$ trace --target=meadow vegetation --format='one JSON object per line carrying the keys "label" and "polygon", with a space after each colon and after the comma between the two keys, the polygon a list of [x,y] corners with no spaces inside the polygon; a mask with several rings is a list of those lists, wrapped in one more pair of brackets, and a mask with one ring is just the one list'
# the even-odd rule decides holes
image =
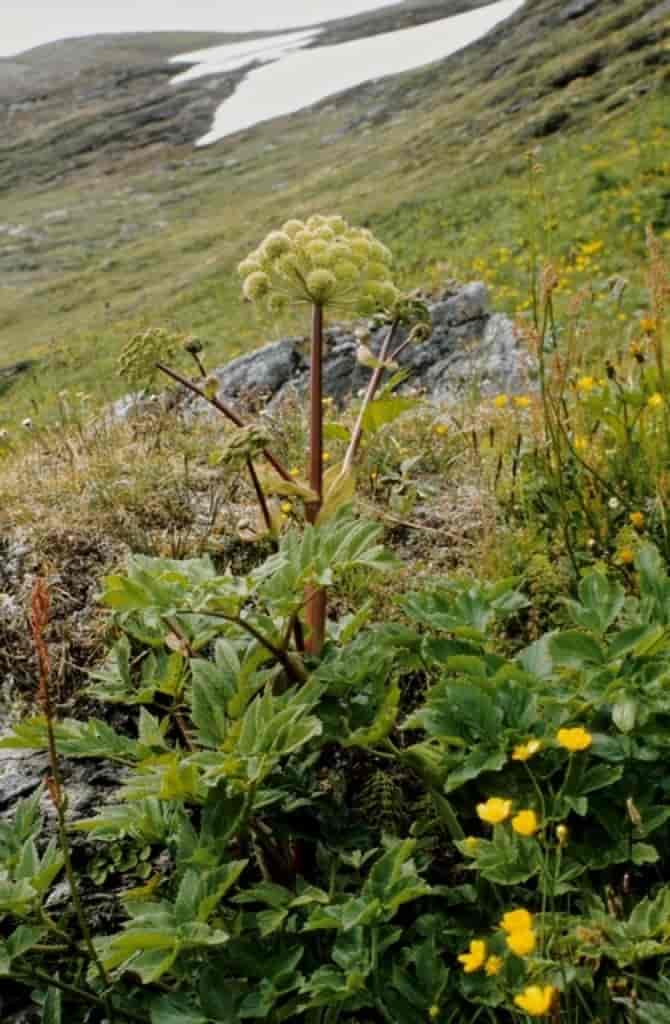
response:
{"label": "meadow vegetation", "polygon": [[[6,633],[0,594],[0,673],[13,649],[32,667],[2,700],[14,703],[0,749],[48,752],[45,784],[0,819],[0,974],[4,1012],[29,1003],[41,1024],[239,1024],[247,1020],[315,1024],[521,1024],[669,1024],[670,1016],[670,860],[668,655],[670,651],[670,424],[667,105],[653,94],[631,106],[614,104],[600,125],[515,144],[494,168],[494,143],[469,167],[454,158],[450,190],[428,183],[442,143],[396,137],[378,164],[370,140],[367,174],[313,168],[293,191],[273,195],[260,160],[246,172],[245,193],[257,208],[226,209],[226,237],[221,240],[217,205],[163,244],[189,250],[180,281],[167,280],[151,242],[124,252],[117,284],[141,266],[151,311],[95,326],[83,296],[96,287],[98,267],[48,285],[21,323],[6,309],[11,355],[23,353],[25,333],[52,305],[56,336],[72,301],[83,321],[44,353],[32,380],[5,391],[0,438],[0,513],[6,554],[14,538],[29,539],[34,555],[26,622]],[[426,337],[426,297],[473,275],[488,282],[495,306],[510,312],[534,368],[524,393],[466,397],[444,408],[402,388],[410,383],[393,362],[398,347]],[[306,328],[311,318],[312,374],[309,396],[231,415],[208,371],[259,336]],[[342,408],[321,394],[318,367],[324,319],[356,317],[371,385]],[[96,551],[97,608],[87,649],[75,653],[59,618],[83,540]],[[68,771],[79,760],[119,773],[114,799],[83,820],[68,814]],[[171,374],[211,405],[211,415],[194,415],[174,398],[149,402],[123,421],[101,408],[101,400],[146,383],[158,391]],[[552,86],[542,117],[552,116],[557,89],[590,89],[600,61],[587,38],[582,53],[532,72]],[[626,3],[610,30],[615,52],[630,55],[635,13],[645,5]],[[316,194],[321,210],[339,198],[346,217],[310,215]],[[380,349],[369,350],[369,317],[386,329]]]}

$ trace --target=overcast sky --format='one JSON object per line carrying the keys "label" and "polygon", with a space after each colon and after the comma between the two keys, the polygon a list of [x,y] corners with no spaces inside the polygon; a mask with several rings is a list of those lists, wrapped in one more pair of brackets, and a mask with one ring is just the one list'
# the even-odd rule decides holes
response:
{"label": "overcast sky", "polygon": [[152,31],[176,29],[185,30],[238,31],[254,29],[271,29],[313,23],[323,19],[340,17],[377,7],[386,6],[395,0],[0,0],[0,55],[6,56],[15,54],[39,44],[69,37],[106,32]]}

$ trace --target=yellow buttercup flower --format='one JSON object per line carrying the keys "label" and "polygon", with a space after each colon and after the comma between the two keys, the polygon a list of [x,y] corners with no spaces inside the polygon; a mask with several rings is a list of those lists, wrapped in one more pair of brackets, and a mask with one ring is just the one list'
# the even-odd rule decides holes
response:
{"label": "yellow buttercup flower", "polygon": [[485,966],[485,972],[487,976],[494,976],[498,974],[502,968],[503,964],[503,961],[501,957],[496,955],[490,955],[486,961]]}
{"label": "yellow buttercup flower", "polygon": [[470,942],[469,952],[458,956],[458,961],[463,965],[463,969],[466,974],[476,972],[484,965],[487,958],[487,952],[486,943],[482,940],[474,940]]}
{"label": "yellow buttercup flower", "polygon": [[517,931],[532,930],[533,926],[533,916],[527,909],[519,909],[505,913],[500,923],[500,927],[507,933],[512,933]]}
{"label": "yellow buttercup flower", "polygon": [[576,435],[574,439],[574,448],[578,453],[582,453],[587,450],[589,446],[589,442],[587,438],[583,435]]}
{"label": "yellow buttercup flower", "polygon": [[531,399],[527,396],[516,396],[514,399],[514,404],[519,408],[523,409],[529,407],[531,403]]}
{"label": "yellow buttercup flower", "polygon": [[281,504],[281,510],[284,514],[289,515],[292,511],[292,505],[290,502],[286,501]]}
{"label": "yellow buttercup flower", "polygon": [[586,750],[592,745],[592,735],[586,730],[581,727],[575,727],[573,728],[563,728],[559,730],[556,737],[558,744],[571,752],[577,752]]}
{"label": "yellow buttercup flower", "polygon": [[529,955],[534,951],[536,943],[536,938],[534,930],[517,930],[507,935],[506,940],[508,948],[519,957],[523,957]]}
{"label": "yellow buttercup flower", "polygon": [[645,518],[643,513],[639,511],[635,511],[630,514],[629,519],[631,525],[638,529],[643,529],[645,524]]}
{"label": "yellow buttercup flower", "polygon": [[508,818],[511,812],[512,804],[511,800],[493,797],[484,802],[477,805],[476,810],[480,819],[492,825],[500,824]]}
{"label": "yellow buttercup flower", "polygon": [[663,403],[663,396],[659,392],[655,392],[648,398],[647,403],[648,407],[654,409],[659,408]]}
{"label": "yellow buttercup flower", "polygon": [[546,986],[542,987],[533,985],[525,988],[523,992],[516,996],[514,1001],[517,1006],[526,1013],[531,1016],[542,1016],[548,1013],[552,1006],[556,993],[556,989],[552,986]]}
{"label": "yellow buttercup flower", "polygon": [[529,810],[522,810],[515,815],[512,820],[512,828],[518,834],[527,837],[531,837],[539,829],[540,825],[538,818],[534,811]]}
{"label": "yellow buttercup flower", "polygon": [[511,759],[517,761],[525,762],[538,753],[542,746],[541,740],[531,739],[527,743],[516,745],[512,753]]}
{"label": "yellow buttercup flower", "polygon": [[493,401],[494,406],[499,409],[504,409],[507,405],[509,400],[507,395],[503,394],[499,394]]}
{"label": "yellow buttercup flower", "polygon": [[589,376],[583,376],[578,379],[577,383],[577,387],[578,391],[585,393],[590,393],[595,386],[595,382],[593,377]]}
{"label": "yellow buttercup flower", "polygon": [[634,563],[635,557],[634,551],[628,547],[624,547],[617,553],[617,559],[621,565],[630,565]]}
{"label": "yellow buttercup flower", "polygon": [[649,317],[645,317],[640,320],[640,327],[643,332],[647,334],[652,334],[656,329],[656,319]]}
{"label": "yellow buttercup flower", "polygon": [[439,436],[444,436],[448,434],[449,430],[448,425],[441,423],[439,423],[434,426],[434,433]]}

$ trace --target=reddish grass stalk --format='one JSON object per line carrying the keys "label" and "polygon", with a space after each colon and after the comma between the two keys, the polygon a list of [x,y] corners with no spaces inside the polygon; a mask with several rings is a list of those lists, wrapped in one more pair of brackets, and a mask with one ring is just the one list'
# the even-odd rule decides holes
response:
{"label": "reddish grass stalk", "polygon": [[[323,383],[322,374],[323,352],[323,307],[315,303],[313,310],[310,374],[310,416],[309,481],[311,489],[318,495],[318,500],[307,505],[306,511],[308,522],[315,523],[321,507],[323,495]],[[306,645],[307,652],[317,656],[321,653],[325,638],[325,627],[327,610],[326,593],[324,589],[315,587],[308,590],[306,604],[306,619],[308,630]]]}
{"label": "reddish grass stalk", "polygon": [[[60,844],[66,874],[74,907],[89,958],[95,966],[104,989],[109,989],[109,977],[95,949],[88,923],[82,905],[76,876],[73,868],[66,821],[67,798],[64,790],[55,736],[55,718],[51,692],[51,659],[45,635],[49,625],[51,605],[48,585],[44,577],[38,577],[33,588],[31,600],[31,632],[38,665],[38,686],[36,696],[46,718],[50,774],[46,780],[47,789],[56,811]],[[110,1024],[113,1020],[112,1007],[108,996],[103,994],[104,1005]]]}

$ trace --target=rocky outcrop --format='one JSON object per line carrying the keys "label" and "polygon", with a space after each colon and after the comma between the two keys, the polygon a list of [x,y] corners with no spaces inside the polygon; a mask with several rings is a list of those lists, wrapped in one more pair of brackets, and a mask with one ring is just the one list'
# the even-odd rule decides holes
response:
{"label": "rocky outcrop", "polygon": [[[486,286],[481,281],[448,289],[437,302],[429,303],[433,328],[432,335],[427,341],[407,348],[397,361],[410,373],[405,386],[419,389],[435,402],[454,402],[466,395],[492,396],[502,392],[513,394],[527,391],[533,387],[533,363],[521,342],[514,324],[506,315],[491,313]],[[268,400],[277,403],[289,390],[304,391],[309,369],[309,352],[304,338],[286,338],[240,357],[216,371],[223,397],[244,403]],[[364,387],[370,372],[357,362],[358,341],[350,327],[335,325],[327,330],[323,376],[325,393],[341,404]],[[384,331],[373,332],[370,348],[379,350]],[[128,409],[127,399],[117,405],[117,413]],[[199,399],[190,404],[192,408],[201,409],[205,406]]]}

